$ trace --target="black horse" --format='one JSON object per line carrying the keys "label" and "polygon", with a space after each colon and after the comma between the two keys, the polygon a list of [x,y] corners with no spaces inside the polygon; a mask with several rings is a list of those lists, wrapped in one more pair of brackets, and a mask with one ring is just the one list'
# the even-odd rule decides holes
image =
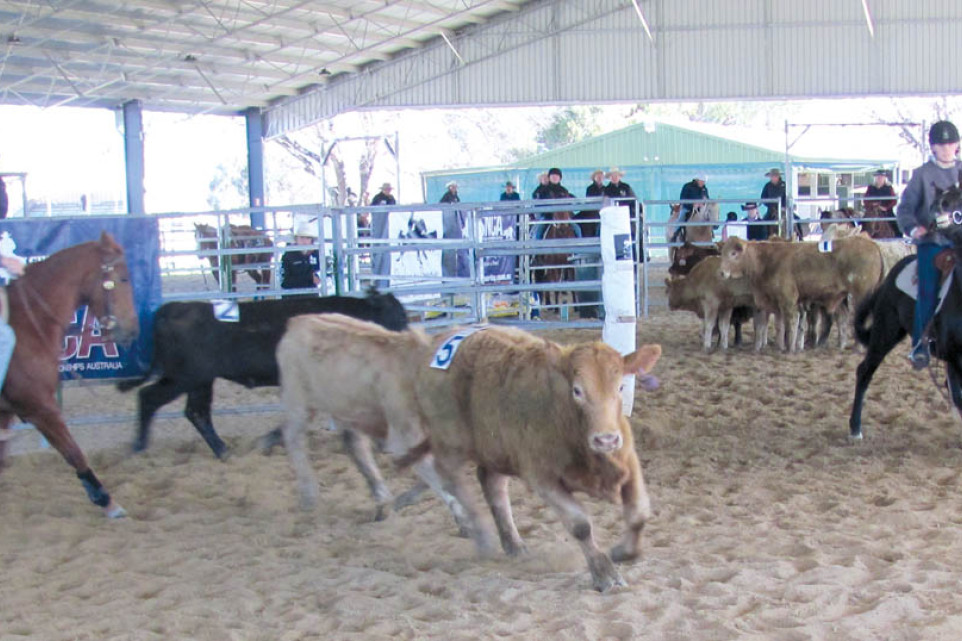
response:
{"label": "black horse", "polygon": [[[908,256],[895,265],[877,290],[859,305],[855,318],[855,334],[858,341],[867,347],[867,354],[857,369],[856,387],[849,425],[851,439],[862,439],[861,416],[865,393],[875,372],[886,356],[912,329],[916,301],[896,287],[896,279],[908,263],[915,261],[916,256]],[[953,187],[944,192],[937,191],[933,208],[941,221],[939,231],[952,242],[954,283],[945,295],[945,300],[931,325],[929,336],[934,339],[933,356],[945,362],[949,389],[956,409],[962,414],[962,187]]]}

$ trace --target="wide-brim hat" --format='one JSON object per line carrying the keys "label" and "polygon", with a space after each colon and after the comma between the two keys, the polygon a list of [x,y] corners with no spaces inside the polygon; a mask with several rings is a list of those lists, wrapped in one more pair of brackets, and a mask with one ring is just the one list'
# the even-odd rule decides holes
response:
{"label": "wide-brim hat", "polygon": [[701,171],[695,173],[694,179],[699,181],[706,182],[707,180],[707,176],[705,172]]}
{"label": "wide-brim hat", "polygon": [[616,174],[620,177],[625,175],[624,172],[617,167],[611,167],[607,173],[608,178],[610,178],[614,175]]}
{"label": "wide-brim hat", "polygon": [[317,226],[310,223],[301,223],[296,228],[293,236],[308,237],[316,239],[318,236]]}
{"label": "wide-brim hat", "polygon": [[766,177],[777,176],[781,177],[781,172],[779,168],[775,167],[768,169],[768,171],[765,175]]}
{"label": "wide-brim hat", "polygon": [[889,175],[888,170],[881,168],[876,170],[873,174],[873,176],[883,176],[887,178]]}
{"label": "wide-brim hat", "polygon": [[458,184],[455,180],[451,180],[446,183],[445,188],[449,188],[453,186],[457,188]]}
{"label": "wide-brim hat", "polygon": [[753,202],[746,202],[745,204],[741,206],[741,210],[743,211],[747,211],[753,209],[757,209],[757,203]]}
{"label": "wide-brim hat", "polygon": [[382,191],[386,190],[393,189],[393,187],[390,182],[386,182],[382,184],[380,188]]}

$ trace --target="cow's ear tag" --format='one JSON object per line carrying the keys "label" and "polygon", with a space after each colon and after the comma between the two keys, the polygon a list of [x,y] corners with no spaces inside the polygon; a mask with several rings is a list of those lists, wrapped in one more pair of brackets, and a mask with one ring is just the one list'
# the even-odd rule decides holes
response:
{"label": "cow's ear tag", "polygon": [[236,300],[216,299],[211,301],[213,308],[215,319],[222,322],[239,322],[239,306]]}
{"label": "cow's ear tag", "polygon": [[833,250],[833,241],[829,240],[830,241],[819,241],[818,246],[819,252],[824,253],[831,253]]}

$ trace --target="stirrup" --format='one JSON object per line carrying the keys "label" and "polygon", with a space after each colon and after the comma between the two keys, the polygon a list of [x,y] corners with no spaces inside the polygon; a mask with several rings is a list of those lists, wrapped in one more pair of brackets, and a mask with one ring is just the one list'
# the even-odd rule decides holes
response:
{"label": "stirrup", "polygon": [[914,369],[919,370],[923,369],[929,366],[930,362],[930,353],[929,342],[927,339],[923,338],[914,346],[908,355],[908,358]]}

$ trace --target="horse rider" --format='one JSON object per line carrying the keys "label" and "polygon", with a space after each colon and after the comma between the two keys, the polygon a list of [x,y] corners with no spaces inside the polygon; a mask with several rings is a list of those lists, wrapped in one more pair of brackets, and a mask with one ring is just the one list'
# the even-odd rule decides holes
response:
{"label": "horse rider", "polygon": [[[888,172],[884,169],[879,169],[874,172],[873,184],[868,185],[865,195],[866,201],[866,207],[876,207],[878,217],[892,217],[897,203],[897,197],[894,188],[888,181]],[[892,225],[892,221],[888,221],[888,225]]]}
{"label": "horse rider", "polygon": [[934,215],[932,211],[936,196],[936,189],[944,191],[958,184],[962,164],[958,157],[960,138],[958,130],[952,122],[944,120],[933,123],[928,136],[932,157],[913,172],[911,179],[903,192],[896,211],[899,226],[903,233],[912,238],[917,246],[918,287],[912,336],[912,349],[908,357],[916,370],[928,366],[930,359],[930,350],[927,330],[935,311],[938,282],[938,275],[934,260],[936,256],[949,242],[933,229]]}
{"label": "horse rider", "polygon": [[707,177],[704,172],[700,171],[694,176],[693,180],[683,186],[680,193],[679,199],[683,201],[681,213],[679,217],[679,226],[673,235],[672,242],[677,242],[684,238],[685,230],[684,223],[688,222],[692,214],[694,207],[694,202],[685,202],[686,201],[709,200],[709,193],[706,184]]}
{"label": "horse rider", "polygon": [[9,315],[9,308],[6,287],[13,279],[23,275],[25,261],[14,253],[16,246],[8,231],[4,231],[0,237],[0,304],[2,308],[0,312],[0,389],[2,389],[14,350],[16,342],[16,336],[8,321]]}

